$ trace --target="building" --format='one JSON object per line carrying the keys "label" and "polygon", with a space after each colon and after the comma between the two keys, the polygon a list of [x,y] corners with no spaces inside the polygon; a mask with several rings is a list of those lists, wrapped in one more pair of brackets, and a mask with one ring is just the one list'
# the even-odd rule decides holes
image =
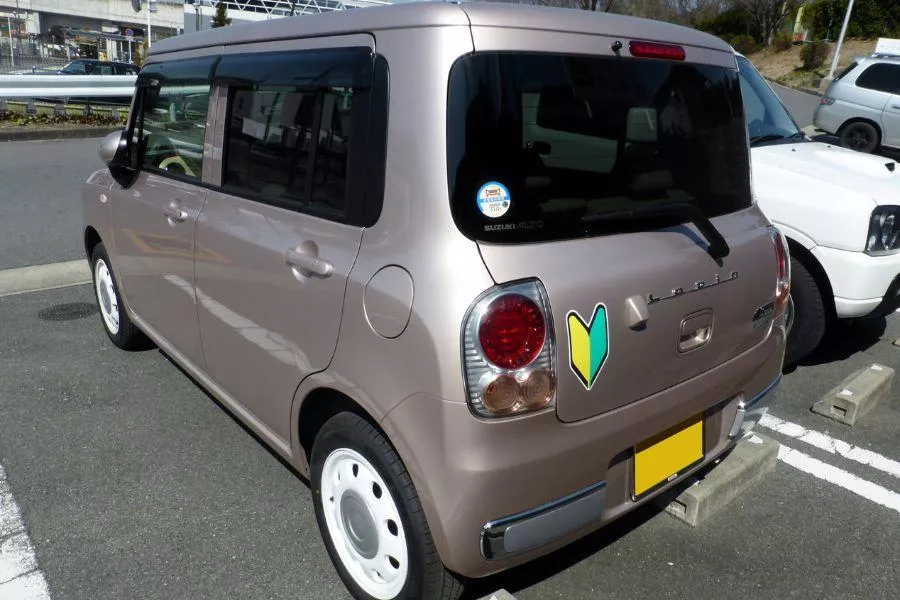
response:
{"label": "building", "polygon": [[[224,0],[228,16],[232,19],[232,23],[259,21],[298,15],[356,8],[360,7],[391,4],[391,0]],[[185,0],[183,28],[185,33],[209,28],[212,18],[215,13],[217,0]]]}
{"label": "building", "polygon": [[0,0],[0,66],[11,67],[52,66],[75,57],[127,60],[132,58],[135,44],[143,42],[147,36],[148,15],[152,40],[183,33],[183,0],[98,0]]}

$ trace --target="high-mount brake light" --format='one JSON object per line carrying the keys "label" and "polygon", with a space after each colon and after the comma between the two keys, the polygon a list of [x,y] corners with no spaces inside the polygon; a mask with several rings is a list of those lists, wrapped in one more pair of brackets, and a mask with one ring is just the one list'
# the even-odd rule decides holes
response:
{"label": "high-mount brake light", "polygon": [[684,61],[687,56],[683,47],[678,45],[653,42],[630,41],[629,44],[629,50],[632,56],[640,58],[646,58],[670,60]]}

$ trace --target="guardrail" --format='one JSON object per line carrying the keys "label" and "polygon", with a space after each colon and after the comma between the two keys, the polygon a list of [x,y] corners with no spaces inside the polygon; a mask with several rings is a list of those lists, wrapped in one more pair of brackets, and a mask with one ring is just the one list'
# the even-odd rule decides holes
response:
{"label": "guardrail", "polygon": [[23,98],[112,97],[129,97],[133,95],[136,79],[136,75],[0,75],[0,98]]}

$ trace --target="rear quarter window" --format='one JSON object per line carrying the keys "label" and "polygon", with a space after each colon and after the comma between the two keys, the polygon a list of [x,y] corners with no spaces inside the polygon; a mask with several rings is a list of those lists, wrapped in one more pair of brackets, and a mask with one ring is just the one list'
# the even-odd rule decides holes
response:
{"label": "rear quarter window", "polygon": [[856,81],[856,86],[864,88],[889,93],[900,93],[900,65],[887,64],[883,63],[877,63],[870,66],[860,74]]}

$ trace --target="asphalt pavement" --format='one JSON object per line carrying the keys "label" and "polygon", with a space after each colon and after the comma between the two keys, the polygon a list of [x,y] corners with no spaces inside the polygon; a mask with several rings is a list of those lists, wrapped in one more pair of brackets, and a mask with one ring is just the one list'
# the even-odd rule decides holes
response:
{"label": "asphalt pavement", "polygon": [[814,111],[819,103],[819,97],[812,94],[798,91],[770,81],[771,85],[801,129],[812,124]]}
{"label": "asphalt pavement", "polygon": [[99,139],[28,142],[0,142],[0,269],[63,261],[82,257],[84,253],[81,232],[81,215],[80,192],[82,183],[95,171],[103,166],[98,155]]}
{"label": "asphalt pavement", "polygon": [[[89,286],[0,298],[3,339],[0,349],[0,461],[19,504],[52,598],[279,598],[312,599],[347,597],[320,541],[307,484],[157,350],[129,353],[116,350],[104,336]],[[514,571],[475,584],[471,599],[503,586],[521,599],[723,598],[895,598],[900,585],[900,513],[780,462],[774,473],[705,524],[693,530],[654,508],[644,509],[570,547]],[[900,319],[893,317],[874,326],[841,327],[808,363],[786,375],[776,415],[897,460],[900,456],[900,405],[895,394],[852,429],[809,413],[810,404],[858,367],[877,362],[900,370],[900,350],[889,342],[900,335]],[[810,448],[801,450],[900,496],[900,481],[895,476]],[[761,430],[784,444],[799,445],[789,438]]]}

